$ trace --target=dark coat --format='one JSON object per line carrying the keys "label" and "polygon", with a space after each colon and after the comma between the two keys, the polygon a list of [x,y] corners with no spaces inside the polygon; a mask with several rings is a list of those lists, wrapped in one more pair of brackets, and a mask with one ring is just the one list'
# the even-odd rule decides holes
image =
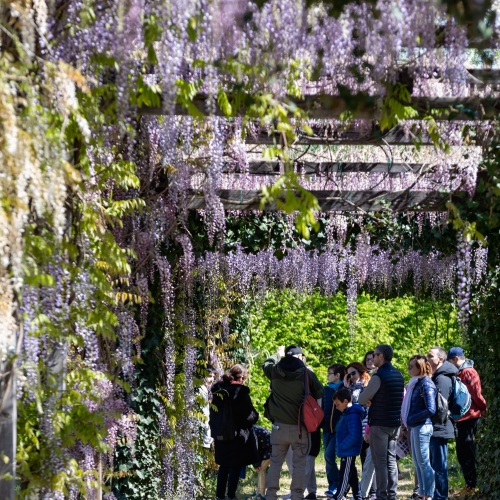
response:
{"label": "dark coat", "polygon": [[376,426],[399,427],[401,424],[401,411],[404,389],[404,381],[403,376],[389,361],[380,366],[377,371],[372,377],[379,377],[381,381],[380,387],[372,399],[368,419],[370,426]]}
{"label": "dark coat", "polygon": [[432,424],[431,417],[436,413],[436,389],[435,385],[427,375],[418,380],[413,390],[411,397],[410,407],[407,422],[409,428],[415,427],[421,425],[428,424]]}
{"label": "dark coat", "polygon": [[362,421],[365,415],[365,411],[362,406],[357,403],[354,403],[344,411],[340,419],[337,424],[336,431],[336,455],[339,457],[357,456],[360,454],[363,440]]}
{"label": "dark coat", "polygon": [[[436,389],[445,399],[449,401],[453,387],[453,381],[452,377],[458,373],[458,369],[451,363],[446,360],[441,367],[432,375],[432,381],[436,384]],[[455,437],[454,430],[454,426],[452,421],[449,417],[445,424],[439,424],[433,423],[433,437],[439,438],[452,439]]]}
{"label": "dark coat", "polygon": [[[252,428],[260,416],[251,403],[249,388],[243,385],[235,384],[226,384],[221,382],[215,384],[211,389],[213,397],[212,405],[216,407],[217,411],[211,406],[210,411],[210,425],[215,448],[215,460],[218,465],[236,467],[254,464],[259,462],[259,456],[256,437]],[[223,414],[223,406],[231,403],[233,419],[237,430],[237,436],[232,441],[218,441],[214,431],[220,427]]]}
{"label": "dark coat", "polygon": [[319,427],[316,431],[312,432],[309,434],[310,438],[310,442],[311,444],[309,452],[309,456],[317,457],[319,455],[321,447],[321,431]]}
{"label": "dark coat", "polygon": [[328,386],[324,386],[324,395],[322,400],[322,404],[324,413],[323,430],[332,433],[334,433],[337,424],[342,414],[335,406],[333,400],[333,396],[337,390],[345,386],[342,382],[338,389],[332,389],[334,388]]}

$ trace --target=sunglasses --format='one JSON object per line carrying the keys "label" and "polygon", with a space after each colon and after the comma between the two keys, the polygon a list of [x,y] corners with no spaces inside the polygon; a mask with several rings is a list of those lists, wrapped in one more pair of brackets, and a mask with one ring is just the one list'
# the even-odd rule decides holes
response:
{"label": "sunglasses", "polygon": [[347,377],[350,377],[355,374],[359,372],[356,370],[351,371],[353,372],[347,373]]}

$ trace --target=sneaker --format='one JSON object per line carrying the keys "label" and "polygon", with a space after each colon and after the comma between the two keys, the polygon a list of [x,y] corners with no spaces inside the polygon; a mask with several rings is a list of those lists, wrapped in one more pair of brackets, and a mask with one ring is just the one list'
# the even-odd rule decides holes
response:
{"label": "sneaker", "polygon": [[311,492],[309,493],[308,494],[308,495],[303,498],[305,499],[312,500],[316,500],[317,498],[316,493]]}
{"label": "sneaker", "polygon": [[324,495],[330,498],[333,497],[336,492],[336,489],[332,490],[328,490],[324,492]]}

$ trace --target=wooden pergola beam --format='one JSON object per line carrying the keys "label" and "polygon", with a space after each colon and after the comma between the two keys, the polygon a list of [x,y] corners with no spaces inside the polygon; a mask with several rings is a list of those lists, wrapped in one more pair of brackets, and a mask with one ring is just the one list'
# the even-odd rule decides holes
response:
{"label": "wooden pergola beam", "polygon": [[[373,212],[388,209],[394,212],[407,212],[442,211],[446,210],[446,203],[450,198],[451,194],[437,191],[310,191],[317,198],[322,211],[356,211]],[[219,190],[218,194],[225,210],[260,210],[261,191],[257,190]],[[203,192],[191,191],[189,209],[206,209]],[[276,210],[275,205],[267,205],[264,210]]]}
{"label": "wooden pergola beam", "polygon": [[[397,126],[386,132],[382,132],[379,126],[374,122],[371,127],[362,129],[355,126],[347,127],[341,130],[332,130],[329,133],[326,126],[312,125],[313,136],[297,131],[297,140],[293,143],[296,145],[373,145],[384,144],[393,146],[402,145],[412,145],[417,137],[400,126]],[[253,136],[248,134],[245,138],[245,143],[250,144],[279,144],[281,138],[279,134],[270,135],[263,129]],[[433,145],[432,141],[425,130],[418,139],[422,145]]]}
{"label": "wooden pergola beam", "polygon": [[[380,112],[376,104],[382,96],[373,96],[361,94],[354,95],[348,100],[338,96],[322,94],[308,95],[301,98],[289,97],[288,101],[295,106],[306,112],[310,119],[326,119],[339,118],[344,112],[352,112],[353,118],[371,120],[380,118]],[[436,119],[451,120],[492,119],[500,113],[500,99],[493,98],[465,97],[413,97],[410,102],[418,112],[420,117],[427,116],[431,109],[443,111],[443,116],[435,116]],[[193,98],[193,104],[201,114],[207,115],[207,95],[199,94]],[[169,113],[167,109],[162,107],[143,107],[139,109],[139,114],[146,115],[165,115]],[[174,113],[179,116],[188,114],[186,107],[176,104]],[[215,116],[225,116],[217,105],[215,106]],[[243,107],[237,111],[240,116],[245,113],[245,108]]]}
{"label": "wooden pergola beam", "polygon": [[[298,172],[310,175],[326,176],[330,174],[357,173],[355,172],[396,174],[405,173],[423,173],[432,169],[432,164],[416,163],[392,163],[342,162],[320,162],[298,161],[296,167]],[[248,173],[252,175],[280,175],[280,165],[278,161],[250,161]],[[224,173],[229,174],[241,174],[240,171],[225,170]]]}

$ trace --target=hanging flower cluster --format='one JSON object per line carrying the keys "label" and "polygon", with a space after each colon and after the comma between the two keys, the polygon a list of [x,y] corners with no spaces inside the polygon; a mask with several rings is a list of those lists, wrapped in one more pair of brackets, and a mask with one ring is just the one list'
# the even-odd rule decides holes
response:
{"label": "hanging flower cluster", "polygon": [[[0,364],[11,358],[18,343],[18,395],[27,422],[38,422],[26,439],[41,437],[40,482],[29,487],[40,498],[78,497],[82,472],[92,477],[103,462],[112,468],[113,450],[120,439],[132,444],[136,435],[135,416],[129,405],[136,375],[134,359],[142,354],[140,344],[150,317],[150,284],[158,279],[162,309],[164,385],[160,392],[170,410],[182,396],[182,411],[176,416],[177,430],[162,413],[161,436],[169,440],[173,451],[163,457],[165,497],[193,498],[196,430],[195,413],[197,322],[194,299],[195,283],[201,283],[207,310],[216,310],[221,299],[220,277],[241,296],[275,287],[290,287],[309,292],[318,287],[325,295],[346,289],[351,331],[355,329],[356,302],[360,289],[394,291],[412,280],[415,291],[426,289],[437,295],[455,287],[456,280],[462,324],[467,323],[471,282],[479,283],[486,270],[486,253],[460,242],[456,256],[394,252],[372,244],[364,231],[353,246],[343,244],[349,223],[344,215],[333,213],[327,230],[328,248],[323,254],[293,248],[279,261],[270,249],[251,256],[239,249],[226,255],[221,247],[195,261],[187,221],[195,189],[204,195],[204,224],[210,245],[224,242],[226,216],[220,189],[256,190],[269,183],[269,177],[250,174],[250,162],[265,159],[265,149],[251,146],[262,132],[293,130],[300,137],[307,124],[316,137],[340,139],[347,135],[344,121],[288,119],[295,111],[288,98],[323,93],[337,98],[342,90],[382,97],[401,80],[401,67],[405,65],[413,97],[498,96],[494,85],[477,85],[467,72],[467,32],[429,0],[378,0],[375,12],[367,2],[348,2],[339,17],[330,17],[321,2],[309,8],[304,0],[270,0],[260,9],[251,1],[174,0],[88,1],[49,2],[36,0],[19,3],[7,0],[1,24],[14,41],[0,51],[0,327]],[[294,168],[305,188],[336,190],[459,190],[474,193],[480,150],[462,142],[463,125],[480,139],[488,133],[488,125],[466,124],[435,124],[435,131],[450,148],[402,149],[321,147],[312,152],[288,144]],[[303,170],[303,162],[388,162],[388,172],[307,177]],[[59,426],[63,413],[92,422],[99,432],[92,436]],[[213,340],[216,323],[222,323],[222,340],[230,338],[228,317],[203,317],[203,326]],[[422,163],[428,172],[390,173],[391,163]],[[417,137],[429,130],[425,123],[401,122],[406,137]],[[348,126],[368,136],[374,123],[355,120]],[[222,368],[213,344],[206,354],[220,372]],[[85,482],[88,499],[96,495],[95,483]],[[159,118],[142,114],[161,107],[165,115]],[[500,38],[499,23],[493,25],[493,43]],[[185,377],[178,383],[175,370],[181,366]],[[425,216],[418,214],[415,221],[421,231]],[[286,221],[290,229],[295,215],[289,214]]]}
{"label": "hanging flower cluster", "polygon": [[[427,290],[435,297],[450,293],[457,287],[459,298],[459,312],[465,324],[468,309],[470,288],[472,276],[475,282],[480,282],[485,272],[484,260],[486,256],[486,248],[480,247],[474,250],[467,246],[467,255],[475,254],[476,267],[472,269],[470,258],[463,264],[463,249],[459,250],[459,257],[442,255],[436,250],[424,255],[416,250],[396,251],[381,248],[378,244],[371,245],[367,233],[360,233],[355,246],[332,243],[326,252],[308,251],[301,247],[287,250],[287,254],[280,260],[274,254],[273,250],[264,250],[254,254],[245,253],[240,247],[228,254],[217,252],[207,253],[197,261],[197,277],[204,282],[205,290],[216,290],[216,282],[221,279],[230,284],[237,294],[245,296],[251,293],[262,297],[268,289],[292,288],[300,292],[310,293],[318,287],[325,295],[335,294],[340,290],[347,290],[348,312],[353,332],[356,312],[356,298],[359,290],[364,289],[378,294],[389,293],[412,287],[416,294]],[[467,268],[467,276],[460,270],[462,265]]]}

